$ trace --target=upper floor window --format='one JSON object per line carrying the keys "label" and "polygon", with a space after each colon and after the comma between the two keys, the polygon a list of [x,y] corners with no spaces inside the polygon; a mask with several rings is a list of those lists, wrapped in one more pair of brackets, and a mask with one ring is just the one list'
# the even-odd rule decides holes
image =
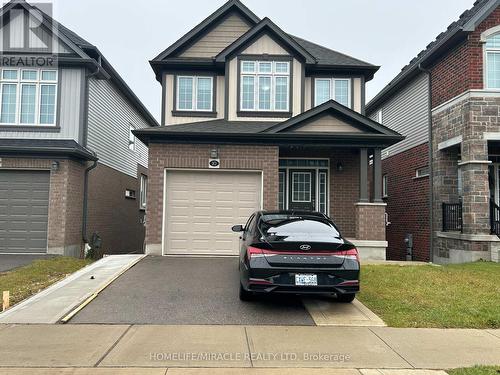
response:
{"label": "upper floor window", "polygon": [[500,89],[500,33],[499,33],[488,36],[486,39],[485,48],[486,49],[485,54],[486,61],[484,65],[485,65],[486,69],[485,75],[486,81],[486,87],[494,89]]}
{"label": "upper floor window", "polygon": [[290,111],[290,61],[241,61],[240,94],[240,111],[286,112]]}
{"label": "upper floor window", "polygon": [[0,83],[0,123],[4,125],[55,125],[56,121],[57,91],[58,74],[57,70],[29,69],[13,69],[9,68],[1,70]]}
{"label": "upper floor window", "polygon": [[213,84],[214,86],[213,77],[205,76],[177,76],[177,88],[176,109],[179,111],[207,111],[205,112],[213,111]]}
{"label": "upper floor window", "polygon": [[344,78],[315,78],[315,106],[317,106],[331,99],[332,99],[345,106],[350,108],[350,93],[351,89],[350,84],[350,79]]}

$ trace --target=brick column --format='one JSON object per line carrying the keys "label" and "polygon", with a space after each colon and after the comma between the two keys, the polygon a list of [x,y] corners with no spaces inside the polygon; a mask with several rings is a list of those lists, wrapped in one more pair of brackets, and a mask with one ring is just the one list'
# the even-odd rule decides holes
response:
{"label": "brick column", "polygon": [[385,211],[386,203],[367,203],[361,202],[356,204],[355,212],[356,224],[356,240],[386,241],[386,236],[385,229],[386,231],[385,218]]}

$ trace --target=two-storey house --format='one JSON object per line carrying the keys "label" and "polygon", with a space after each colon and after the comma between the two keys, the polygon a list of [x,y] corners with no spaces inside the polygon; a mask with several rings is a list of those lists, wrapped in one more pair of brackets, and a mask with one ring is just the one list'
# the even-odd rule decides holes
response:
{"label": "two-storey house", "polygon": [[139,252],[143,250],[148,158],[146,146],[134,137],[132,131],[159,125],[115,70],[96,47],[51,18],[50,12],[31,5],[22,0],[15,0],[4,5],[0,12],[0,253],[44,253],[80,256],[86,243],[99,236],[102,250],[107,253]]}
{"label": "two-storey house", "polygon": [[286,33],[268,18],[260,19],[238,0],[230,0],[150,62],[162,89],[162,127],[134,131],[149,148],[149,180],[147,218],[146,253],[161,255],[230,255],[238,253],[238,236],[230,231],[232,224],[244,224],[254,210],[264,209],[313,210],[331,216],[346,236],[353,239],[364,258],[385,259],[385,204],[382,200],[381,150],[401,140],[402,136],[365,116],[365,83],[372,79],[378,67]]}
{"label": "two-storey house", "polygon": [[388,229],[389,259],[429,260],[440,263],[468,262],[481,259],[498,261],[500,225],[499,191],[500,181],[499,165],[500,135],[500,2],[496,0],[478,0],[407,65],[367,106],[367,115],[406,136],[405,141],[384,150],[382,167],[390,225]]}

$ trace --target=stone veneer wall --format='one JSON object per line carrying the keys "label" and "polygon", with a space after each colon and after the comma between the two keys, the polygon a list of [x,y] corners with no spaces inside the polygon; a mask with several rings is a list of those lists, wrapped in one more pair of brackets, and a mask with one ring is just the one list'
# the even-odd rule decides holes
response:
{"label": "stone veneer wall", "polygon": [[[500,132],[499,112],[500,104],[500,97],[478,96],[464,99],[443,109],[434,110],[432,119],[433,133],[434,200],[434,221],[435,229],[439,232],[442,227],[442,203],[457,203],[459,199],[458,184],[458,176],[459,168],[462,174],[463,230],[463,235],[452,238],[436,236],[434,250],[435,255],[441,258],[447,259],[451,258],[450,252],[454,251],[462,253],[464,261],[473,259],[478,257],[464,252],[482,252],[481,259],[490,252],[493,242],[488,239],[490,234],[489,211],[489,200],[490,196],[488,176],[488,144],[482,135],[486,132]],[[443,150],[438,150],[438,144],[457,136],[462,136],[463,140],[460,148],[456,146]],[[480,242],[479,238],[485,239]]]}

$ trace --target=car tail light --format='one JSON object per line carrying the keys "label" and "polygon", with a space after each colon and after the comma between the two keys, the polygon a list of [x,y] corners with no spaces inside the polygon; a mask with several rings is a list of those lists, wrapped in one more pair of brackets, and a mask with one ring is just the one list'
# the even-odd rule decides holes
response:
{"label": "car tail light", "polygon": [[350,259],[355,260],[359,263],[360,262],[359,255],[359,254],[356,248],[354,248],[340,252],[341,255],[345,256],[346,259]]}
{"label": "car tail light", "polygon": [[249,261],[252,257],[260,257],[264,256],[263,250],[262,249],[250,246],[248,246],[247,249],[247,257]]}

